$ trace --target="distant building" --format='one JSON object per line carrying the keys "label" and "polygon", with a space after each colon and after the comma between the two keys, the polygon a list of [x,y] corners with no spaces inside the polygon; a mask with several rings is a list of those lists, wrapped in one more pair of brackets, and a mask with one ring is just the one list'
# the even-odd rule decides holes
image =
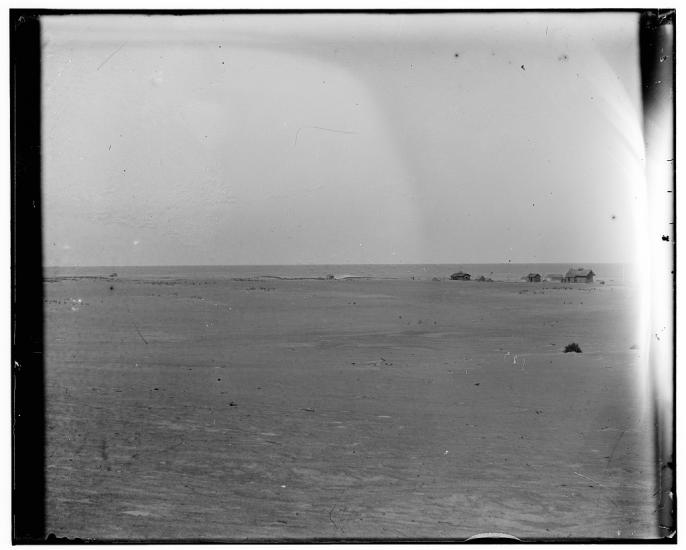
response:
{"label": "distant building", "polygon": [[592,270],[581,268],[575,269],[569,269],[563,278],[563,282],[580,283],[578,282],[589,283],[593,282],[595,274]]}
{"label": "distant building", "polygon": [[529,273],[526,277],[529,283],[530,282],[541,282],[541,275],[537,273]]}
{"label": "distant building", "polygon": [[450,276],[451,280],[470,280],[471,278],[470,274],[460,271],[455,273],[454,273]]}

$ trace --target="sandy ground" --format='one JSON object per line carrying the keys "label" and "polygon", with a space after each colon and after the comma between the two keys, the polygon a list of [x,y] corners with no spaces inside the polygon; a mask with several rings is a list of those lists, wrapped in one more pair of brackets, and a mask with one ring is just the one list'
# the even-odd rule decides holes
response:
{"label": "sandy ground", "polygon": [[[505,532],[522,538],[649,537],[657,535],[649,418],[643,417],[635,393],[638,350],[632,348],[632,291],[619,286],[506,283],[391,281],[157,281],[79,278],[46,281],[47,479],[47,529],[58,536],[106,539],[150,539],[421,538],[463,539],[481,532]],[[565,343],[579,342],[583,354],[563,354]]]}

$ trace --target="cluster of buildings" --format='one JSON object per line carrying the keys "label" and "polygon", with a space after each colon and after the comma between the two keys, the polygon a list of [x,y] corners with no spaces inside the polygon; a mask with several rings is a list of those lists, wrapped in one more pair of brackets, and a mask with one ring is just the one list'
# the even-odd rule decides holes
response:
{"label": "cluster of buildings", "polygon": [[547,275],[546,278],[547,280],[571,283],[593,283],[595,274],[591,269],[579,268],[570,268],[564,276],[555,274]]}
{"label": "cluster of buildings", "polygon": [[[595,274],[591,269],[579,268],[570,268],[565,275],[559,274],[549,274],[543,277],[538,273],[530,273],[522,278],[530,282],[540,282],[544,279],[549,281],[553,281],[567,283],[593,283]],[[450,276],[450,280],[471,280],[471,274],[462,271],[458,271]],[[487,280],[482,277],[477,280]]]}

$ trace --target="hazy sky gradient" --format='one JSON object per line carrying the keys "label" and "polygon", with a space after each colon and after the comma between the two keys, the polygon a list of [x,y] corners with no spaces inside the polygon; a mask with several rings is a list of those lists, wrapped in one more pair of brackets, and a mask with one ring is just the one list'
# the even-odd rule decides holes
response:
{"label": "hazy sky gradient", "polygon": [[637,16],[630,14],[517,14],[380,15],[72,16],[43,18],[44,247],[46,265],[267,264],[328,263],[606,262],[635,260],[636,213],[643,185],[643,152]]}

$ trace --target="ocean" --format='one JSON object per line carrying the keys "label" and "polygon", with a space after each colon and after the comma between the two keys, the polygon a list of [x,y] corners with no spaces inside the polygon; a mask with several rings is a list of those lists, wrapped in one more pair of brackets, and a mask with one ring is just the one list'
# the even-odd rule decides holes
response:
{"label": "ocean", "polygon": [[564,274],[569,268],[583,267],[592,269],[596,274],[596,281],[602,280],[611,283],[631,283],[633,271],[629,264],[617,263],[578,264],[564,263],[512,263],[466,264],[350,264],[328,265],[290,265],[164,266],[112,266],[44,267],[45,278],[71,276],[109,276],[116,272],[118,277],[126,277],[150,279],[217,279],[221,280],[273,278],[292,279],[326,278],[332,275],[336,279],[351,278],[415,280],[447,279],[453,272],[462,271],[469,273],[473,279],[483,276],[497,281],[518,282],[529,273],[540,273],[544,278],[550,274]]}

